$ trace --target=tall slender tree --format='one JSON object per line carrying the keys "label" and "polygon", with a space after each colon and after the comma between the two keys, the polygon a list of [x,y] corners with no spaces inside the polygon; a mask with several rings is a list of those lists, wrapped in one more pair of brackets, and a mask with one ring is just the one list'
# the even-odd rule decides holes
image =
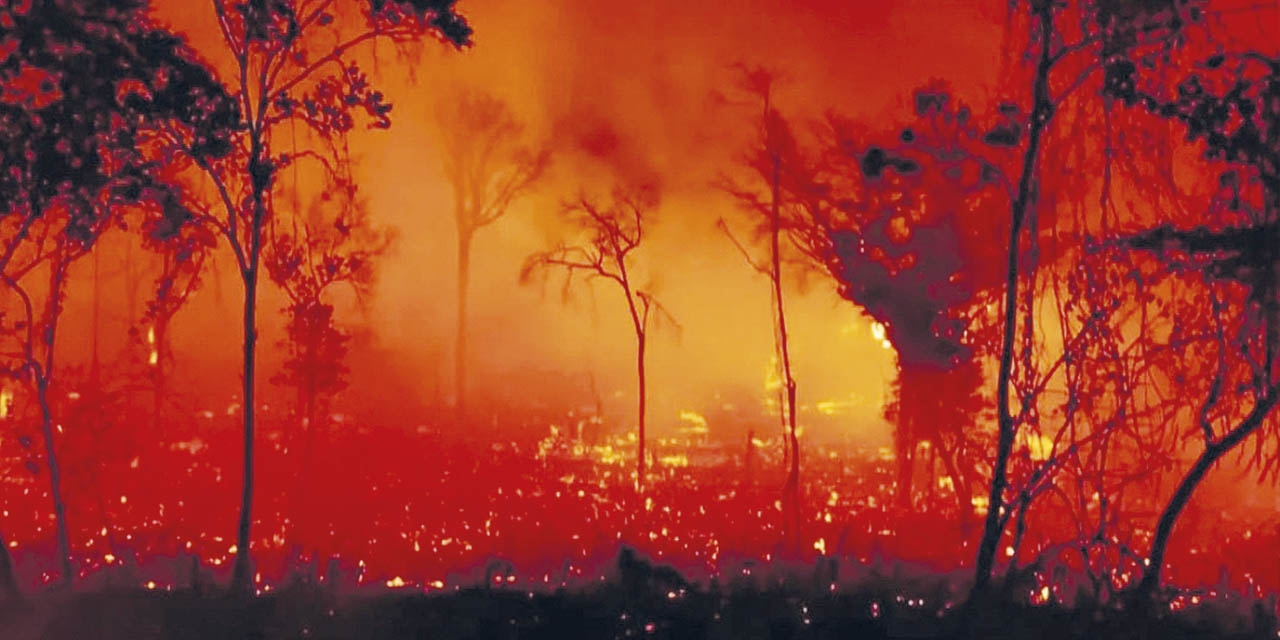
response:
{"label": "tall slender tree", "polygon": [[646,355],[651,322],[662,319],[676,325],[673,317],[651,292],[638,286],[635,280],[634,252],[641,246],[646,225],[651,222],[649,212],[658,202],[652,189],[639,188],[629,191],[621,187],[614,190],[612,204],[604,206],[584,196],[564,206],[563,213],[570,224],[585,235],[584,241],[576,244],[563,244],[551,250],[534,254],[527,259],[520,273],[521,281],[527,282],[535,275],[555,268],[565,272],[564,286],[567,291],[575,275],[582,274],[587,282],[600,278],[612,282],[623,295],[636,343],[637,395],[637,422],[638,436],[635,486],[642,489],[646,482],[646,426],[647,392]]}
{"label": "tall slender tree", "polygon": [[[765,183],[765,193],[735,185],[725,187],[747,212],[755,215],[756,230],[766,239],[767,258],[756,261],[737,240],[733,240],[752,267],[769,279],[778,372],[781,383],[782,402],[780,409],[786,429],[785,435],[788,465],[787,479],[783,489],[787,507],[785,531],[794,544],[799,524],[800,462],[797,416],[797,387],[794,375],[783,287],[783,263],[790,223],[784,216],[783,167],[797,156],[796,143],[787,124],[772,102],[775,74],[766,69],[742,69],[744,87],[760,104],[757,144],[746,158],[747,166]],[[721,222],[721,228],[729,233],[727,225]]]}
{"label": "tall slender tree", "polygon": [[452,187],[457,243],[457,312],[454,351],[454,400],[458,418],[464,420],[466,410],[468,333],[467,306],[474,238],[479,231],[497,222],[506,215],[512,202],[528,192],[547,169],[550,151],[528,146],[521,140],[525,128],[505,102],[492,96],[473,91],[447,103],[439,118],[443,144],[442,149],[445,172]]}
{"label": "tall slender tree", "polygon": [[[433,37],[460,49],[470,43],[471,28],[455,10],[451,0],[210,0],[233,71],[228,83],[239,107],[229,125],[235,128],[234,154],[216,161],[200,157],[201,142],[184,129],[172,128],[164,140],[170,150],[187,155],[211,185],[215,201],[202,221],[220,230],[235,258],[243,290],[243,476],[232,589],[243,594],[251,591],[251,546],[258,285],[266,233],[276,212],[280,181],[288,174],[281,170],[295,163],[336,164],[332,151],[343,148],[330,142],[351,130],[362,113],[374,128],[389,128],[391,107],[354,60],[358,50],[379,41],[405,45]],[[286,152],[281,139],[286,136],[295,143]]]}

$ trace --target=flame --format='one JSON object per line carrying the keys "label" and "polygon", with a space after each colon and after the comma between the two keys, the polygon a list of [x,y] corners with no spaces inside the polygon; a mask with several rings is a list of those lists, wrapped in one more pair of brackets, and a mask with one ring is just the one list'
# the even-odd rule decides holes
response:
{"label": "flame", "polygon": [[767,366],[764,384],[765,391],[771,392],[775,392],[783,388],[783,382],[779,371],[778,358],[775,356],[771,357],[769,365]]}
{"label": "flame", "polygon": [[975,512],[979,515],[986,515],[989,505],[989,499],[985,496],[975,496],[971,498],[971,505],[975,508]]}
{"label": "flame", "polygon": [[1023,435],[1021,439],[1028,448],[1029,454],[1032,460],[1041,461],[1048,459],[1053,451],[1054,445],[1053,439],[1039,434],[1032,434],[1028,433]]}
{"label": "flame", "polygon": [[872,338],[881,343],[881,346],[885,349],[892,349],[892,344],[887,338],[887,326],[879,322],[872,322],[871,327]]}
{"label": "flame", "polygon": [[682,429],[694,434],[704,435],[709,432],[707,419],[703,415],[695,411],[682,409],[679,413],[679,419],[691,425]]}
{"label": "flame", "polygon": [[677,454],[675,455],[668,455],[660,457],[659,460],[663,465],[671,467],[685,467],[689,466],[689,460],[687,455],[683,454]]}
{"label": "flame", "polygon": [[158,365],[158,350],[156,344],[155,327],[148,327],[147,339],[148,343],[151,346],[149,356],[149,365],[154,366]]}
{"label": "flame", "polygon": [[8,418],[14,398],[13,391],[7,388],[0,388],[0,419]]}

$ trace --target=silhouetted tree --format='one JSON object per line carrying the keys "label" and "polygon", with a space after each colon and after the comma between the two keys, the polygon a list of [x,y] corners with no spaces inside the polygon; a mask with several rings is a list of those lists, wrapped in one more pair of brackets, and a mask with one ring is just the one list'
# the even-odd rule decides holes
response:
{"label": "silhouetted tree", "polygon": [[615,284],[624,296],[636,343],[638,402],[637,410],[638,438],[636,487],[643,487],[645,480],[647,383],[645,366],[646,348],[651,319],[665,318],[674,324],[674,318],[649,291],[639,288],[634,281],[633,253],[641,244],[645,225],[650,221],[647,212],[657,205],[657,195],[652,189],[642,188],[629,191],[620,187],[614,190],[612,203],[606,207],[584,196],[562,208],[567,222],[587,236],[581,244],[563,244],[552,250],[534,254],[527,259],[520,273],[521,282],[528,282],[535,273],[556,269],[565,270],[564,286],[567,293],[575,275],[582,274],[587,282],[602,278]]}
{"label": "silhouetted tree", "polygon": [[732,185],[725,187],[749,213],[759,215],[758,227],[762,228],[767,239],[768,259],[757,262],[744,247],[734,239],[726,224],[721,221],[721,227],[730,237],[752,267],[769,278],[776,348],[784,398],[782,410],[787,428],[788,473],[784,491],[788,511],[785,529],[794,543],[799,523],[800,456],[797,433],[797,389],[793,371],[782,282],[783,244],[788,223],[783,218],[782,165],[796,155],[796,144],[786,123],[772,104],[772,91],[775,78],[771,72],[761,69],[743,70],[745,88],[761,102],[758,146],[747,156],[747,164],[767,186],[767,195]]}
{"label": "silhouetted tree", "polygon": [[[386,251],[391,236],[371,226],[366,206],[360,201],[348,167],[345,173],[329,177],[330,187],[312,201],[305,216],[295,215],[286,221],[274,220],[264,258],[269,278],[286,293],[289,303],[284,312],[287,319],[285,340],[280,342],[288,355],[282,371],[271,379],[273,383],[294,388],[296,395],[296,410],[301,422],[301,457],[293,499],[305,503],[317,432],[329,423],[329,400],[347,386],[345,359],[349,334],[340,329],[334,317],[333,293],[338,287],[349,286],[359,301],[368,295],[374,283],[376,260]],[[294,522],[301,522],[309,510],[304,506],[294,511]]]}
{"label": "silhouetted tree", "polygon": [[[237,129],[233,155],[215,162],[200,157],[201,142],[180,129],[171,131],[167,141],[171,149],[187,154],[212,184],[219,213],[202,216],[203,221],[217,228],[233,252],[244,291],[243,320],[243,482],[232,587],[239,592],[249,592],[253,480],[257,292],[265,232],[274,217],[282,170],[296,162],[312,161],[333,166],[338,146],[331,143],[354,127],[357,115],[364,114],[374,128],[389,128],[391,107],[352,58],[355,48],[378,41],[406,44],[433,37],[459,48],[469,44],[471,31],[465,20],[453,10],[454,0],[317,0],[310,2],[290,0],[211,0],[223,41],[234,62],[233,91],[239,108],[229,125]],[[287,152],[282,149],[280,137],[293,133],[295,145]]]}
{"label": "silhouetted tree", "polygon": [[[1212,55],[1203,61],[1202,70],[1189,74],[1173,88],[1162,86],[1163,78],[1144,78],[1138,69],[1145,61],[1142,56],[1117,57],[1107,67],[1107,91],[1131,105],[1140,104],[1159,118],[1179,121],[1186,129],[1188,141],[1201,143],[1205,160],[1227,164],[1201,224],[1188,228],[1169,223],[1125,237],[1128,246],[1163,257],[1173,278],[1193,280],[1200,292],[1199,305],[1205,307],[1205,292],[1214,316],[1201,321],[1212,329],[1214,354],[1206,359],[1214,370],[1203,374],[1212,381],[1196,413],[1203,448],[1162,510],[1136,594],[1146,601],[1158,590],[1166,550],[1176,522],[1202,480],[1219,460],[1265,428],[1280,396],[1280,383],[1276,363],[1280,342],[1280,291],[1277,286],[1280,257],[1276,250],[1280,239],[1280,58],[1252,53]],[[1264,466],[1263,445],[1258,437],[1252,463],[1275,475],[1275,458]],[[1232,400],[1240,396],[1242,407]]]}
{"label": "silhouetted tree", "polygon": [[[229,102],[203,67],[193,63],[176,37],[145,22],[143,2],[88,0],[40,0],[2,9],[6,57],[0,75],[7,96],[0,104],[0,204],[0,224],[8,228],[0,255],[0,280],[17,299],[20,312],[4,331],[20,345],[6,357],[9,374],[31,383],[38,401],[57,530],[57,549],[61,583],[67,585],[74,578],[49,389],[55,385],[55,341],[69,266],[88,252],[122,206],[141,201],[173,203],[173,194],[157,181],[167,175],[164,160],[139,143],[142,132],[161,126],[184,126],[200,139],[197,155],[205,159],[227,151],[227,144],[205,117]],[[175,227],[191,215],[177,204],[161,209]]]}
{"label": "silhouetted tree", "polygon": [[[1029,108],[1013,111],[1007,126],[996,126],[982,138],[988,145],[1022,150],[1021,167],[1009,173],[1009,232],[1001,348],[996,391],[998,433],[987,515],[975,565],[974,593],[984,591],[989,583],[996,553],[1007,519],[1003,512],[1010,460],[1021,422],[1011,409],[1010,396],[1014,381],[1019,308],[1033,309],[1034,288],[1028,288],[1025,299],[1019,297],[1020,270],[1035,268],[1039,243],[1036,231],[1042,193],[1041,165],[1050,126],[1062,103],[1088,79],[1097,77],[1098,63],[1135,47],[1152,43],[1169,46],[1192,10],[1190,4],[1171,0],[1146,3],[1125,3],[1106,0],[1057,3],[1046,0],[1032,0],[1018,5],[1029,36],[1026,57],[1032,62],[1027,92],[1021,93]],[[1025,340],[1030,340],[1034,326],[1029,311],[1024,322]],[[1027,236],[1029,247],[1023,249],[1023,235]],[[1023,401],[1023,411],[1030,407]]]}
{"label": "silhouetted tree", "polygon": [[169,227],[165,217],[152,218],[142,222],[144,245],[160,257],[160,271],[154,281],[153,295],[147,300],[144,311],[134,332],[141,333],[147,353],[148,374],[152,388],[152,424],[156,437],[161,437],[163,404],[168,395],[170,370],[174,363],[169,329],[173,319],[202,284],[205,267],[217,243],[216,230],[193,220],[176,229]]}
{"label": "silhouetted tree", "polygon": [[440,115],[445,173],[452,187],[457,238],[457,314],[454,353],[455,406],[459,419],[465,418],[467,378],[467,306],[472,246],[476,233],[502,218],[513,201],[527,192],[543,174],[549,162],[549,151],[525,146],[521,139],[524,127],[505,102],[488,94],[469,92],[450,102]]}

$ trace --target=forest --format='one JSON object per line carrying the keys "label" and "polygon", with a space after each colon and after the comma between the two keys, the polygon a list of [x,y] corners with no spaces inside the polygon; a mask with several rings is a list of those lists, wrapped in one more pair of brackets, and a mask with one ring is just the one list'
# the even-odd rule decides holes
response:
{"label": "forest", "polygon": [[586,0],[0,0],[0,632],[14,638],[375,638],[1280,637],[1280,4],[1250,0],[961,0],[592,3]]}

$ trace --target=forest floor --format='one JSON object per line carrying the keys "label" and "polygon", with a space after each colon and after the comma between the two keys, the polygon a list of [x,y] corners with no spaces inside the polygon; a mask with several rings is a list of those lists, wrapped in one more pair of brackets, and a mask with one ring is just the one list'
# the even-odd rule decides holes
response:
{"label": "forest floor", "polygon": [[[952,580],[919,576],[912,578],[872,575],[855,583],[824,587],[796,573],[736,577],[728,582],[691,583],[670,567],[652,564],[624,550],[610,579],[588,587],[531,591],[513,587],[471,587],[431,594],[367,590],[341,595],[327,584],[299,580],[254,598],[235,598],[215,588],[163,590],[129,588],[45,593],[0,611],[0,637],[11,640],[285,639],[434,639],[715,638],[719,639],[922,638],[1032,638],[1039,640],[1078,638],[1204,638],[1273,639],[1280,636],[1273,604],[1235,596],[1161,615],[1137,615],[1113,606],[1032,605],[1006,598],[967,613]],[[969,634],[959,633],[967,618]]]}

